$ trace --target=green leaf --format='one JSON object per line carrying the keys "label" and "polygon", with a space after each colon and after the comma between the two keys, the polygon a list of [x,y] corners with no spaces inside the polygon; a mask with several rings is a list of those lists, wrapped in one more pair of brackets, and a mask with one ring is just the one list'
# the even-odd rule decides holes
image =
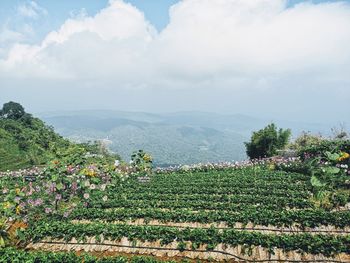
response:
{"label": "green leaf", "polygon": [[340,155],[336,153],[332,153],[328,151],[326,151],[325,153],[325,157],[326,156],[328,160],[332,161],[336,161],[340,156]]}
{"label": "green leaf", "polygon": [[3,238],[3,237],[0,236],[0,247],[5,247],[5,242]]}
{"label": "green leaf", "polygon": [[54,174],[56,175],[52,175],[51,179],[54,183],[55,182],[58,180],[58,175]]}
{"label": "green leaf", "polygon": [[326,185],[327,184],[321,183],[321,182],[316,176],[312,176],[310,180],[312,186],[315,187],[322,187]]}
{"label": "green leaf", "polygon": [[329,174],[338,174],[340,171],[340,169],[336,167],[325,167],[325,172]]}

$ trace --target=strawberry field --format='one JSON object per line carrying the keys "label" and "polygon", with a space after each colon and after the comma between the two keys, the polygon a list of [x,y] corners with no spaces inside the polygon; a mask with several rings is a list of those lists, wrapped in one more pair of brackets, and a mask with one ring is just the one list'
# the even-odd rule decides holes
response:
{"label": "strawberry field", "polygon": [[[310,175],[277,169],[281,164],[288,165],[286,161],[267,161],[241,164],[185,169],[161,170],[154,172],[133,167],[112,167],[102,162],[97,166],[77,164],[70,166],[57,162],[37,171],[28,171],[1,173],[3,211],[2,242],[12,243],[12,248],[3,248],[0,253],[0,262],[10,262],[25,259],[29,262],[43,262],[54,259],[58,262],[144,262],[200,260],[206,261],[259,262],[277,261],[284,262],[306,261],[313,262],[348,262],[350,258],[350,212],[347,208],[348,197],[339,201],[339,196],[332,194],[326,207],[315,201],[315,187],[310,181]],[[346,184],[338,183],[336,191],[347,193]],[[332,181],[346,182],[337,175]],[[140,180],[141,175],[148,180]]]}

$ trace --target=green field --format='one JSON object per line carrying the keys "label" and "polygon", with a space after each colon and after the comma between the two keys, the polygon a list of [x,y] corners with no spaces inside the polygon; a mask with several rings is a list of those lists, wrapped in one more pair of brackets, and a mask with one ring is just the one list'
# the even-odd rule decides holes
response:
{"label": "green field", "polygon": [[[274,171],[259,166],[233,169],[215,170],[206,172],[196,171],[165,173],[155,174],[142,183],[137,177],[128,179],[117,185],[110,184],[102,191],[91,191],[88,199],[67,216],[60,213],[54,213],[30,224],[21,235],[22,241],[29,250],[57,250],[87,251],[103,256],[105,251],[109,251],[109,255],[139,254],[155,255],[161,258],[174,257],[178,259],[224,260],[233,261],[240,259],[246,261],[277,259],[294,259],[299,257],[311,260],[348,260],[350,252],[350,211],[316,208],[311,198],[312,191],[308,176],[303,174]],[[7,180],[7,184],[16,185],[18,179]],[[108,260],[140,260],[113,257]],[[27,254],[27,258],[43,256],[38,254]]]}

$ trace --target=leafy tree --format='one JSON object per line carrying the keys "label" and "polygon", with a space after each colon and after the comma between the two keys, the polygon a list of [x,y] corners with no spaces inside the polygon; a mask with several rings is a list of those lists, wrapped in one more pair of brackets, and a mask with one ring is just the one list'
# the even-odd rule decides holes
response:
{"label": "leafy tree", "polygon": [[21,118],[25,115],[25,111],[22,105],[18,103],[10,101],[10,102],[4,104],[2,109],[0,112],[1,117],[9,119],[17,120]]}
{"label": "leafy tree", "polygon": [[282,149],[286,146],[290,138],[291,134],[290,129],[283,130],[281,128],[278,130],[275,124],[272,123],[264,128],[252,134],[250,142],[245,142],[246,150],[247,154],[251,159],[258,158],[266,157],[270,157],[276,154],[277,150]]}
{"label": "leafy tree", "polygon": [[288,146],[289,149],[300,151],[305,148],[307,148],[313,146],[319,145],[326,139],[320,135],[314,135],[309,132],[306,132],[304,131],[296,138],[294,142],[289,145]]}

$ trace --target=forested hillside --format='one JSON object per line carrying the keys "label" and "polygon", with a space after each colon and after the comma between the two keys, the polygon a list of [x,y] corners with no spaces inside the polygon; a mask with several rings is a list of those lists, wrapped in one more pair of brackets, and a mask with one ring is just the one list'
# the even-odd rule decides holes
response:
{"label": "forested hillside", "polygon": [[53,157],[58,149],[68,146],[70,142],[54,132],[54,130],[39,119],[34,117],[30,114],[26,113],[24,109],[20,104],[14,102],[10,102],[4,104],[0,112],[0,170],[23,168],[44,163],[49,159]]}

